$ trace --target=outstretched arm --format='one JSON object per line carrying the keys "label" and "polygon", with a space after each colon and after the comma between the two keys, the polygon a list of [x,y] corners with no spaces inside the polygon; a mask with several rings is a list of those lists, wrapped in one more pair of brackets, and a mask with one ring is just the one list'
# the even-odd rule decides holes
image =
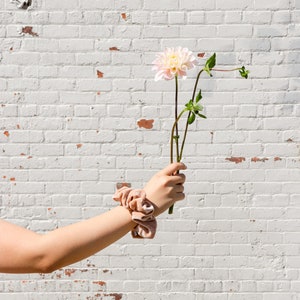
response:
{"label": "outstretched arm", "polygon": [[[131,220],[131,216],[128,210],[121,206],[119,206],[109,211],[90,219],[57,229],[44,235],[41,235],[13,224],[0,220],[0,272],[13,273],[47,273],[76,262],[88,257],[110,245],[128,233],[136,224]],[[148,199],[155,205],[155,215],[159,215],[175,202],[184,198],[183,185],[185,178],[183,174],[174,175],[176,171],[185,169],[184,165],[180,163],[174,163],[154,175],[144,188]]]}

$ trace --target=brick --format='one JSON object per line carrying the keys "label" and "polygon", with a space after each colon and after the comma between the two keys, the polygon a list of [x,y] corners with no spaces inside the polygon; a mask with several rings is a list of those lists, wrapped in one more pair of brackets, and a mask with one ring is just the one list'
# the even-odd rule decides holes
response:
{"label": "brick", "polygon": [[45,3],[45,9],[48,10],[54,9],[55,11],[59,6],[62,10],[66,9],[70,9],[75,7],[73,6],[78,6],[78,0],[73,2],[69,1],[65,1],[64,3],[60,3],[60,1],[59,0],[55,0],[50,2]]}
{"label": "brick", "polygon": [[78,26],[74,25],[67,25],[63,26],[63,30],[61,30],[61,26],[57,25],[44,25],[43,28],[43,37],[54,38],[63,38],[78,37],[79,33],[79,29]]}
{"label": "brick", "polygon": [[237,25],[223,25],[218,28],[218,35],[222,37],[233,37],[237,36],[240,37],[248,37],[252,36],[252,26],[250,25],[243,25],[245,26]]}
{"label": "brick", "polygon": [[262,10],[265,9],[277,10],[278,9],[288,9],[290,8],[290,4],[289,1],[285,0],[277,0],[274,2],[273,2],[269,0],[264,0],[260,1],[256,0],[254,4],[254,8],[259,10],[262,9]]}
{"label": "brick", "polygon": [[245,0],[241,1],[233,0],[227,1],[225,2],[220,0],[216,0],[216,8],[218,9],[222,9],[227,10],[225,9],[232,10],[240,10],[251,9],[253,8],[253,4],[251,1],[249,4],[249,2]]}
{"label": "brick", "polygon": [[80,4],[82,9],[86,10],[99,9],[110,9],[114,8],[114,3],[108,0],[101,1],[99,0],[95,0],[97,1],[93,1],[93,3],[87,3],[83,1]]}
{"label": "brick", "polygon": [[107,38],[111,36],[112,32],[112,28],[111,26],[101,25],[87,25],[89,26],[84,26],[80,27],[80,34],[79,32],[80,37],[89,38]]}
{"label": "brick", "polygon": [[149,0],[145,0],[144,2],[144,6],[143,8],[147,10],[173,10],[178,9],[179,1],[177,0],[165,0],[164,2],[160,3],[154,2]]}
{"label": "brick", "polygon": [[243,12],[243,18],[246,23],[264,24],[268,24],[271,22],[272,14],[269,10],[265,10],[261,11],[257,10],[259,11],[247,11]]}
{"label": "brick", "polygon": [[155,25],[156,24],[167,24],[168,22],[168,13],[166,12],[152,12],[150,15],[150,23]]}
{"label": "brick", "polygon": [[166,38],[166,37],[170,38],[174,38],[178,36],[179,31],[179,27],[177,26],[171,26],[173,27],[167,26],[155,26],[145,25],[143,33],[144,37],[149,38]]}
{"label": "brick", "polygon": [[61,50],[63,52],[79,52],[90,51],[94,49],[94,41],[91,39],[69,40],[71,39],[63,39],[59,41],[59,50]]}

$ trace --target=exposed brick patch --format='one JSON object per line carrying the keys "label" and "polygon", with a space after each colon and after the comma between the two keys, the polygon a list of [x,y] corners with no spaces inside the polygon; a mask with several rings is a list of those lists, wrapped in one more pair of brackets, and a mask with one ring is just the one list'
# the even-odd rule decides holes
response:
{"label": "exposed brick patch", "polygon": [[231,158],[227,158],[225,159],[231,162],[233,162],[237,164],[238,163],[243,163],[241,162],[245,161],[245,157],[229,157]]}
{"label": "exposed brick patch", "polygon": [[127,20],[127,14],[125,13],[121,13],[121,16],[123,20]]}
{"label": "exposed brick patch", "polygon": [[203,58],[205,54],[206,53],[198,53],[197,55],[199,58]]}
{"label": "exposed brick patch", "polygon": [[262,158],[255,157],[251,158],[251,161],[254,162],[264,162],[268,160],[268,158]]}
{"label": "exposed brick patch", "polygon": [[140,128],[150,129],[153,128],[154,119],[153,121],[153,119],[145,120],[147,119],[142,119],[137,122],[137,123]]}
{"label": "exposed brick patch", "polygon": [[64,271],[65,275],[69,277],[76,272],[76,269],[65,269]]}
{"label": "exposed brick patch", "polygon": [[93,285],[94,284],[101,286],[105,286],[106,284],[106,282],[102,281],[93,281]]}
{"label": "exposed brick patch", "polygon": [[121,300],[123,295],[121,294],[113,293],[109,293],[111,294],[105,294],[105,296],[110,296],[115,298],[115,300]]}
{"label": "exposed brick patch", "polygon": [[38,35],[35,31],[34,33],[32,29],[34,28],[31,26],[26,26],[22,28],[22,33],[32,35],[30,36],[35,36],[37,37]]}
{"label": "exposed brick patch", "polygon": [[109,50],[112,51],[120,51],[120,49],[116,47],[110,47]]}
{"label": "exposed brick patch", "polygon": [[8,136],[10,135],[8,131],[4,131],[3,133],[6,137],[10,137]]}
{"label": "exposed brick patch", "polygon": [[274,161],[280,161],[283,160],[279,157],[274,157]]}
{"label": "exposed brick patch", "polygon": [[82,146],[82,144],[76,144],[77,149],[81,148]]}
{"label": "exposed brick patch", "polygon": [[97,71],[97,77],[99,78],[103,78],[104,73],[98,70]]}

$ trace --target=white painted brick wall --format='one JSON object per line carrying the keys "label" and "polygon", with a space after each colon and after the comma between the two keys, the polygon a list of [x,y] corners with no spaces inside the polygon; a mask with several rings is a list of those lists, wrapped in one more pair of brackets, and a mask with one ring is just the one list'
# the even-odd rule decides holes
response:
{"label": "white painted brick wall", "polygon": [[[126,182],[140,188],[159,169],[168,163],[168,139],[172,120],[173,82],[154,82],[151,63],[156,53],[168,46],[189,47],[195,54],[216,52],[219,65],[225,67],[245,65],[251,70],[250,79],[242,80],[235,74],[218,74],[213,79],[202,79],[203,101],[208,119],[197,122],[189,134],[184,160],[187,165],[186,201],[176,205],[174,215],[160,216],[157,237],[150,241],[137,241],[128,236],[96,255],[77,264],[47,275],[0,275],[0,300],[65,299],[200,300],[300,300],[300,222],[299,218],[300,208],[300,90],[300,0],[161,0],[96,0],[92,1],[74,0],[34,0],[29,10],[20,10],[8,0],[0,1],[0,204],[1,217],[39,232],[43,232],[87,218],[115,206],[111,198],[117,183]],[[191,71],[191,78],[181,83],[180,103],[189,97],[196,73]],[[139,128],[136,122],[141,119],[154,119],[153,129]]]}

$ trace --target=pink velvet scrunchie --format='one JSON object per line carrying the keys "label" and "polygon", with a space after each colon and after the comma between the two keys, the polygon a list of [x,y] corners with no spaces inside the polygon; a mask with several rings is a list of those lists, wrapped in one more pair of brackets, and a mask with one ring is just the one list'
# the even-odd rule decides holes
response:
{"label": "pink velvet scrunchie", "polygon": [[132,189],[125,186],[116,191],[113,197],[114,200],[120,202],[121,205],[130,211],[133,221],[137,224],[131,232],[133,238],[153,238],[155,235],[157,224],[156,220],[153,214],[154,212],[154,206],[150,201],[146,199],[146,194],[144,190]]}

